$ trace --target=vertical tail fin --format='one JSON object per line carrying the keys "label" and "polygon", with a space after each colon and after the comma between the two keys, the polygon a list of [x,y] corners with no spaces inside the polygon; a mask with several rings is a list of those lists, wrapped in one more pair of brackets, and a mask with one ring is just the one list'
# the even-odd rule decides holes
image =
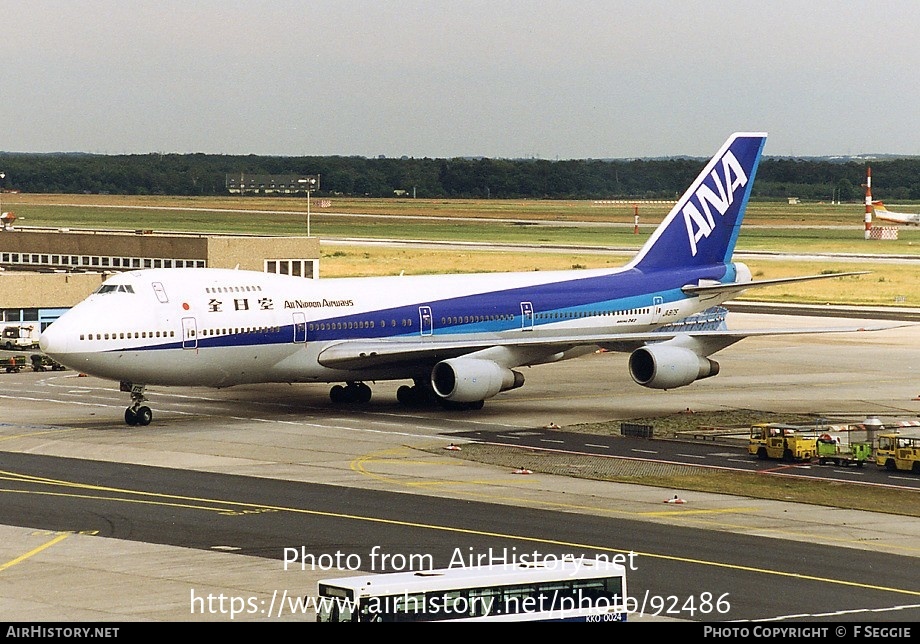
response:
{"label": "vertical tail fin", "polygon": [[730,261],[748,201],[766,137],[766,133],[734,133],[722,146],[679,200],[629,265],[644,271],[650,271],[725,263]]}

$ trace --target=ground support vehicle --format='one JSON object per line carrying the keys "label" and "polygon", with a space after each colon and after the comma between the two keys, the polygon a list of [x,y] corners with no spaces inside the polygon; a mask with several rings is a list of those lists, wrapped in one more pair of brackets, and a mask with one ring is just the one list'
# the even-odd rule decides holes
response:
{"label": "ground support vehicle", "polygon": [[748,450],[750,455],[763,459],[779,459],[789,462],[809,462],[816,456],[818,435],[813,431],[804,431],[799,427],[777,423],[762,423],[751,426]]}
{"label": "ground support vehicle", "polygon": [[52,371],[57,371],[64,370],[67,368],[58,362],[43,354],[33,354],[30,358],[33,371],[40,372],[51,370]]}
{"label": "ground support vehicle", "polygon": [[18,373],[25,365],[25,356],[12,356],[7,359],[4,359],[2,365],[5,369],[7,373]]}
{"label": "ground support vehicle", "polygon": [[920,474],[920,436],[904,435],[896,432],[877,435],[878,444],[875,454],[876,465],[891,471],[909,471]]}
{"label": "ground support vehicle", "polygon": [[843,445],[828,434],[822,434],[816,442],[817,458],[819,465],[830,463],[840,466],[854,465],[861,468],[864,463],[872,458],[872,443],[867,441],[854,442],[847,445]]}
{"label": "ground support vehicle", "polygon": [[8,350],[37,348],[39,344],[40,330],[37,323],[33,324],[17,324],[4,326],[1,333],[2,337],[2,346]]}

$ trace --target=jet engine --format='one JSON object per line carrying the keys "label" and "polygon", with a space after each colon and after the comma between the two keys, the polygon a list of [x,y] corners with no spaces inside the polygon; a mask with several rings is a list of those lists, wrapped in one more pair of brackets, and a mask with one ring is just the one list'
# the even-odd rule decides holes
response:
{"label": "jet engine", "polygon": [[502,391],[523,386],[524,378],[522,374],[502,366],[491,360],[459,357],[442,361],[434,366],[431,373],[431,382],[434,392],[443,399],[454,402],[475,402],[489,398]]}
{"label": "jet engine", "polygon": [[649,345],[636,350],[629,357],[629,372],[636,383],[649,388],[668,389],[684,386],[700,379],[716,375],[719,371],[719,364],[711,359],[699,355],[688,348],[661,343],[656,345]]}

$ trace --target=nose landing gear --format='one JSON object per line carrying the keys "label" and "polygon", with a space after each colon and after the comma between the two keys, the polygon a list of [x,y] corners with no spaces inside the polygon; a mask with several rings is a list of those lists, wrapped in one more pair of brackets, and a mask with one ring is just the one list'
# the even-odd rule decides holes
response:
{"label": "nose landing gear", "polygon": [[143,426],[149,425],[152,420],[152,410],[147,406],[143,404],[147,400],[143,393],[147,385],[123,382],[119,384],[121,390],[130,392],[131,396],[132,404],[125,409],[124,418],[127,425],[134,426],[138,425]]}

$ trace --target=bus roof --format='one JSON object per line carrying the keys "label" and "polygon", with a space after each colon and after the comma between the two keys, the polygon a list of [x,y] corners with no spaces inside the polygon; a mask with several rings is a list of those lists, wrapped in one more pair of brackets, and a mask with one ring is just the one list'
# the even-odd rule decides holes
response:
{"label": "bus roof", "polygon": [[591,579],[626,576],[624,566],[600,557],[593,559],[563,559],[534,563],[502,564],[458,567],[407,572],[362,575],[319,580],[319,585],[351,589],[357,596],[384,595],[447,590],[458,588],[487,587],[562,580]]}

